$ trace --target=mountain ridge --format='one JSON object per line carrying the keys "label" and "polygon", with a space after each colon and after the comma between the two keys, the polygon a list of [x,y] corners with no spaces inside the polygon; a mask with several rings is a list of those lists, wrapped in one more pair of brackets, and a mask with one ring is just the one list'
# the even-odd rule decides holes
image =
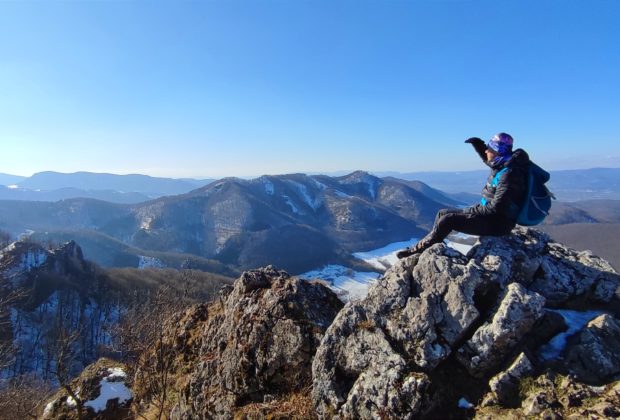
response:
{"label": "mountain ridge", "polygon": [[178,195],[162,197],[130,205],[108,203],[91,199],[70,199],[53,203],[31,203],[15,201],[0,201],[0,228],[17,235],[25,231],[58,232],[64,230],[94,230],[139,249],[154,252],[188,253],[246,269],[274,262],[293,272],[303,272],[324,264],[345,262],[349,265],[365,265],[351,256],[352,252],[374,248],[396,241],[422,235],[431,226],[437,210],[455,202],[438,192],[432,199],[406,183],[381,179],[361,170],[341,177],[309,176],[304,174],[268,175],[249,180],[229,177]]}

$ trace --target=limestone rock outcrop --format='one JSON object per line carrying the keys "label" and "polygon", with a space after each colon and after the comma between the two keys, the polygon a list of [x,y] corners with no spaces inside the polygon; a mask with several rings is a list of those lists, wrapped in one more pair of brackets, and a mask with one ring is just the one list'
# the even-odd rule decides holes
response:
{"label": "limestone rock outcrop", "polygon": [[[585,333],[581,341],[583,349],[595,347],[608,356],[599,366],[615,372],[616,360],[607,349],[620,312],[620,277],[607,262],[586,252],[577,252],[553,241],[546,235],[535,230],[517,227],[510,235],[502,237],[482,237],[466,257],[440,243],[423,253],[403,260],[385,273],[371,289],[364,300],[348,303],[327,330],[313,362],[313,398],[318,415],[325,418],[442,417],[470,405],[458,402],[462,398],[475,404],[484,401],[487,406],[516,403],[519,399],[519,382],[545,367],[547,362],[538,356],[539,347],[557,333],[557,315],[552,308],[598,309],[607,313],[605,320],[591,325],[605,324],[606,337]],[[608,382],[619,378],[613,373],[603,379]]]}
{"label": "limestone rock outcrop", "polygon": [[[262,269],[244,272],[231,289],[224,291],[217,302],[192,308],[176,322],[176,328],[166,328],[177,333],[166,342],[171,346],[176,346],[178,362],[170,374],[175,380],[178,403],[172,408],[170,417],[178,419],[213,418],[232,418],[236,409],[245,405],[280,397],[309,387],[311,383],[311,361],[325,330],[342,307],[342,303],[332,291],[323,285],[290,277],[287,273],[268,267]],[[149,395],[138,393],[139,404],[148,403]],[[144,363],[150,363],[147,356]]]}

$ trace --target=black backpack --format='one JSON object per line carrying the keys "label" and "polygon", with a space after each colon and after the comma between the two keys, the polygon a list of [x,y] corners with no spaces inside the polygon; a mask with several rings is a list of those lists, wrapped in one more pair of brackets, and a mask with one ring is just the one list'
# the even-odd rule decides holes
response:
{"label": "black backpack", "polygon": [[517,224],[525,226],[533,226],[541,223],[549,213],[551,207],[552,201],[555,197],[548,189],[545,184],[550,178],[550,174],[531,161],[528,168],[526,198],[522,206],[517,219]]}
{"label": "black backpack", "polygon": [[[525,226],[532,226],[540,224],[549,213],[551,206],[551,200],[556,198],[544,184],[550,180],[550,174],[531,161],[528,166],[526,196],[517,218],[517,224]],[[498,186],[500,176],[509,168],[504,168],[495,175],[492,181],[492,186]],[[483,197],[482,204],[486,204],[486,201]]]}

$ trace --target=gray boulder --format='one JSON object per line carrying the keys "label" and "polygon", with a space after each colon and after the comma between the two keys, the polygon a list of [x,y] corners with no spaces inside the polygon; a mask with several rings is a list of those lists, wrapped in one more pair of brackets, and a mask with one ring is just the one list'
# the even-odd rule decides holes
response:
{"label": "gray boulder", "polygon": [[573,304],[611,304],[612,310],[620,311],[620,277],[608,262],[594,255],[589,251],[576,251],[551,240],[548,235],[537,230],[520,227],[516,227],[510,235],[501,237],[481,237],[478,245],[471,250],[470,256],[489,272],[490,277],[502,286],[512,282],[518,282],[545,297],[548,305],[554,307],[561,306],[569,302]]}
{"label": "gray boulder", "polygon": [[498,369],[519,342],[527,335],[534,325],[544,314],[544,308],[545,299],[540,295],[534,292],[528,292],[526,288],[518,283],[510,283],[499,306],[492,319],[479,328],[465,345],[459,349],[458,358],[471,374],[478,377],[482,377]]}
{"label": "gray boulder", "polygon": [[415,256],[389,270],[370,290],[365,301],[348,303],[327,331],[313,362],[313,397],[318,413],[322,416],[339,416],[343,418],[373,418],[383,415],[406,418],[419,416],[428,412],[436,403],[430,379],[426,372],[432,372],[440,363],[448,358],[456,345],[476,322],[480,315],[474,304],[475,291],[482,281],[481,269],[457,252],[440,244],[435,246],[420,256]]}
{"label": "gray boulder", "polygon": [[578,334],[566,350],[565,362],[569,370],[580,380],[587,383],[598,384],[605,383],[612,379],[620,379],[620,320],[609,315],[604,314],[589,322],[587,326]]}
{"label": "gray boulder", "polygon": [[494,376],[489,382],[489,388],[499,403],[505,406],[512,405],[517,398],[518,390],[521,380],[530,375],[534,372],[534,367],[532,363],[524,353],[520,353],[513,363],[504,371]]}

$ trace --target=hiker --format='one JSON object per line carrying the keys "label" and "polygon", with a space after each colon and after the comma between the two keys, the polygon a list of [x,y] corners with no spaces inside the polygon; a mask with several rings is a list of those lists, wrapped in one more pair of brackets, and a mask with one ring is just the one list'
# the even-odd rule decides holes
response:
{"label": "hiker", "polygon": [[508,234],[515,227],[521,206],[526,197],[529,156],[524,150],[518,149],[513,152],[513,139],[509,134],[499,133],[486,143],[478,137],[469,138],[465,142],[471,144],[482,159],[492,170],[482,193],[481,203],[465,209],[443,209],[438,212],[432,230],[413,247],[402,250],[396,254],[399,259],[423,252],[431,246],[444,240],[453,230],[472,235],[485,235],[498,236]]}

